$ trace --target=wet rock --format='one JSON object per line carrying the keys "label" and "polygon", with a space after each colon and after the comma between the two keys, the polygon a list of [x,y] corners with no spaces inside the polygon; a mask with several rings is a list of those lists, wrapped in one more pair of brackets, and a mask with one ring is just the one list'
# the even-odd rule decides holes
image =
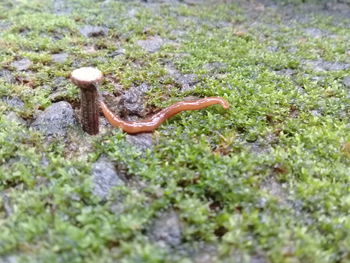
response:
{"label": "wet rock", "polygon": [[137,43],[141,48],[150,53],[152,53],[156,52],[161,48],[164,43],[164,40],[158,36],[152,36],[145,40],[141,40],[137,41]]}
{"label": "wet rock", "polygon": [[151,133],[139,133],[141,134],[131,135],[127,135],[126,138],[127,142],[128,142],[133,145],[137,148],[142,151],[146,151],[148,149],[152,148],[153,144],[153,140],[152,135]]}
{"label": "wet rock", "polygon": [[94,163],[92,168],[93,186],[92,193],[102,199],[107,199],[111,189],[116,186],[120,186],[125,185],[123,181],[119,176],[117,171],[115,168],[114,164],[104,157],[101,157],[98,161]]}
{"label": "wet rock", "polygon": [[312,70],[316,72],[333,71],[338,71],[345,70],[350,68],[350,64],[345,63],[341,62],[331,62],[320,60],[305,60],[304,62],[303,60],[304,67],[314,69]]}
{"label": "wet rock", "polygon": [[343,82],[344,86],[348,88],[350,88],[350,76],[346,76],[345,78],[344,76]]}
{"label": "wet rock", "polygon": [[182,239],[182,230],[181,223],[175,211],[168,211],[155,220],[151,230],[151,237],[156,243],[162,247],[168,246],[172,247],[176,246],[180,244]]}
{"label": "wet rock", "polygon": [[1,70],[0,73],[0,78],[1,78],[6,82],[10,84],[14,84],[15,83],[15,79],[11,71],[7,70]]}
{"label": "wet rock", "polygon": [[125,116],[132,115],[136,115],[140,117],[145,117],[146,113],[146,108],[144,102],[144,94],[151,88],[146,84],[141,84],[141,85],[137,87],[133,87],[128,90],[122,95],[118,104],[119,105],[119,109],[122,115]]}
{"label": "wet rock", "polygon": [[19,71],[24,71],[26,70],[33,64],[32,61],[26,58],[23,59],[19,60],[18,60],[11,63],[10,66],[14,68]]}
{"label": "wet rock", "polygon": [[22,125],[26,125],[26,121],[18,116],[15,112],[12,111],[8,113],[4,116],[6,120],[11,121],[9,122],[14,122],[14,123]]}
{"label": "wet rock", "polygon": [[6,104],[11,107],[17,108],[19,109],[23,109],[25,104],[24,103],[22,100],[16,97],[12,97],[6,96],[4,97],[2,97],[1,100]]}
{"label": "wet rock", "polygon": [[79,31],[83,36],[88,37],[92,37],[107,36],[108,32],[108,28],[107,27],[99,26],[85,25],[79,29]]}
{"label": "wet rock", "polygon": [[52,57],[53,62],[58,63],[63,63],[67,60],[68,56],[68,54],[66,53],[56,53],[58,54],[53,54]]}
{"label": "wet rock", "polygon": [[76,125],[76,121],[73,110],[70,104],[64,101],[62,101],[53,104],[40,114],[31,125],[32,128],[41,132],[47,137],[63,137],[67,135],[67,131],[70,126]]}

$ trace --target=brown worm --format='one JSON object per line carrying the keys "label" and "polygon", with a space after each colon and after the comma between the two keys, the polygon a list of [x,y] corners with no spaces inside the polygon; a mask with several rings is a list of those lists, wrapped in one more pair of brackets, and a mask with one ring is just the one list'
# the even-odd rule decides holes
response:
{"label": "brown worm", "polygon": [[112,113],[104,102],[100,99],[100,106],[102,110],[104,115],[112,126],[121,128],[124,131],[130,134],[133,134],[145,132],[152,132],[158,127],[166,120],[170,118],[178,113],[182,111],[193,110],[197,110],[202,109],[215,104],[220,104],[223,108],[228,109],[230,104],[222,98],[218,97],[209,97],[205,98],[191,101],[184,101],[178,102],[162,110],[148,119],[144,120],[136,121],[125,121],[121,119],[117,116]]}

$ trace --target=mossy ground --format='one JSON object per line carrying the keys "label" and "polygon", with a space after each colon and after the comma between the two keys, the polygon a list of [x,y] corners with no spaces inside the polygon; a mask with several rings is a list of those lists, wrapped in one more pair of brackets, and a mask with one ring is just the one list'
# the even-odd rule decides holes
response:
{"label": "mossy ground", "polygon": [[[3,198],[0,204],[0,261],[12,260],[34,262],[193,262],[199,244],[209,244],[215,247],[214,262],[350,262],[350,211],[349,173],[350,161],[349,90],[343,83],[343,78],[350,75],[350,69],[330,70],[315,70],[306,63],[319,60],[346,64],[350,62],[350,40],[349,17],[314,11],[325,2],[288,1],[278,7],[250,2],[220,1],[197,4],[171,3],[156,4],[133,2],[78,0],[71,1],[25,0],[18,1],[2,0],[0,6],[1,47],[0,60],[2,67],[11,70],[17,81],[10,83],[1,78],[0,97],[18,97],[25,103],[24,108],[14,108],[0,100],[0,115],[12,110],[29,122],[39,109],[44,109],[52,103],[49,96],[55,78],[67,77],[74,68],[81,66],[97,66],[107,76],[126,88],[146,83],[153,88],[147,95],[147,107],[164,107],[187,96],[223,96],[232,106],[227,112],[217,105],[201,111],[182,113],[163,124],[154,135],[156,144],[146,152],[140,152],[126,142],[124,133],[116,129],[92,138],[93,147],[85,154],[67,154],[67,144],[59,140],[46,144],[42,134],[0,117],[0,191]],[[91,165],[100,155],[105,155],[126,169],[130,182],[113,190],[108,201],[103,202],[91,194]],[[158,214],[169,209],[177,211],[183,225],[182,246],[173,248],[161,248],[149,238],[148,231]],[[180,72],[197,74],[200,80],[194,89],[182,92],[169,76],[164,66],[171,62]],[[136,42],[154,34],[169,41],[156,53],[146,53]],[[108,37],[85,38],[79,32],[79,28],[87,24],[109,27]],[[10,63],[23,57],[32,60],[29,80],[19,81],[24,73],[11,69]],[[66,100],[78,106],[78,90],[68,82],[58,100]],[[61,52],[69,54],[68,59],[62,64],[53,63],[50,55]],[[217,71],[209,70],[205,64],[219,62],[225,66]],[[113,57],[109,54],[120,48],[125,48],[125,55]],[[113,93],[114,85],[107,80],[102,89]],[[117,214],[110,208],[118,202],[123,206]],[[86,51],[91,45],[96,49],[93,53]],[[307,33],[316,29],[316,35]]]}

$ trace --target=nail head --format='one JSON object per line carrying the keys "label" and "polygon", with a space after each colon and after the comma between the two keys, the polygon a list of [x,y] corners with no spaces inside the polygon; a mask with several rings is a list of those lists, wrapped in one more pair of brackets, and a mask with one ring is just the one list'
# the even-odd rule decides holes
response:
{"label": "nail head", "polygon": [[98,84],[102,81],[103,77],[103,75],[101,71],[96,68],[92,67],[85,67],[74,70],[71,74],[71,79],[73,83],[82,88],[87,88],[93,84]]}

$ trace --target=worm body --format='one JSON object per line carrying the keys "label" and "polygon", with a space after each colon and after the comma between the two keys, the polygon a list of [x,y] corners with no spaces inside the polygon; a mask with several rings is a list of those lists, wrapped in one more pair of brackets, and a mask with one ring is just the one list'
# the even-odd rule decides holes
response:
{"label": "worm body", "polygon": [[166,120],[170,118],[180,112],[190,110],[197,110],[202,109],[215,104],[220,104],[223,108],[228,109],[230,104],[222,98],[218,97],[210,97],[191,101],[184,101],[178,102],[162,110],[148,119],[139,121],[125,121],[121,119],[110,111],[105,103],[100,99],[100,106],[102,110],[104,115],[112,126],[121,128],[124,131],[130,134],[133,134],[145,132],[152,132],[158,127]]}

